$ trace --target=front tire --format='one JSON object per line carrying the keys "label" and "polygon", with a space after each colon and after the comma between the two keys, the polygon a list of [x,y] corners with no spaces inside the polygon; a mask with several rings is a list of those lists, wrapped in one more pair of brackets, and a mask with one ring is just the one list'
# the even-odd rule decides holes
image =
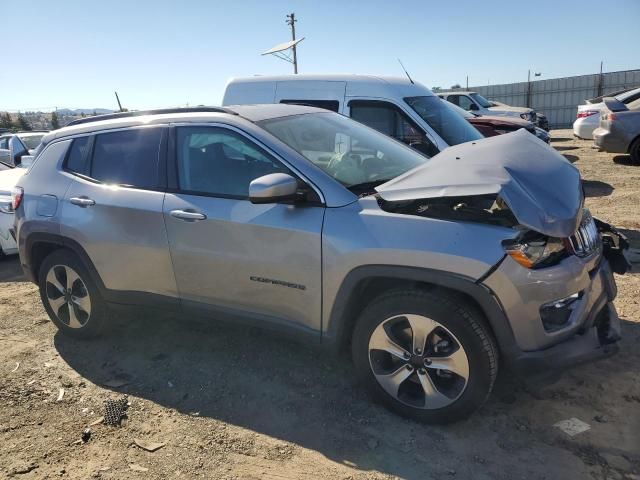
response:
{"label": "front tire", "polygon": [[50,318],[60,331],[70,336],[86,339],[99,335],[102,331],[107,319],[107,307],[87,269],[74,253],[65,249],[55,251],[45,258],[39,270],[39,285],[41,300]]}
{"label": "front tire", "polygon": [[358,377],[376,399],[392,410],[404,416],[427,423],[440,424],[453,422],[467,417],[484,403],[491,391],[497,375],[498,356],[496,346],[479,313],[474,309],[446,291],[438,290],[427,291],[411,289],[391,291],[375,299],[361,314],[354,329],[352,343],[352,355]]}

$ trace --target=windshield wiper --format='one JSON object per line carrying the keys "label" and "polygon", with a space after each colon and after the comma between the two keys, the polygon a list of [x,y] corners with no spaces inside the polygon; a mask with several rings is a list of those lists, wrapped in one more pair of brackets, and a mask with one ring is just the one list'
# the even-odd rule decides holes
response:
{"label": "windshield wiper", "polygon": [[384,179],[378,180],[368,182],[364,182],[352,185],[347,188],[353,193],[360,196],[364,196],[373,193],[374,189],[378,186],[389,181],[391,179]]}

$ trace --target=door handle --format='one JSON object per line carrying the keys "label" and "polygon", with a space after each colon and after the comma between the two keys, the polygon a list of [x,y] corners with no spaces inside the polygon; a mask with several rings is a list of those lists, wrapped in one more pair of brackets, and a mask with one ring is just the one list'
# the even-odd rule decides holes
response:
{"label": "door handle", "polygon": [[69,199],[70,203],[81,207],[87,207],[95,205],[95,201],[94,200],[87,197],[73,197]]}
{"label": "door handle", "polygon": [[169,213],[174,217],[182,220],[189,221],[197,221],[204,220],[208,217],[204,214],[199,212],[186,210],[173,210]]}

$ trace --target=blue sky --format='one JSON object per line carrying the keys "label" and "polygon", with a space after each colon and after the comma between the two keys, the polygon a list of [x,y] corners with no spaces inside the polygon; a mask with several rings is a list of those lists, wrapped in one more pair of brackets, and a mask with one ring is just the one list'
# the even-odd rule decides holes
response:
{"label": "blue sky", "polygon": [[291,73],[291,65],[275,58],[259,56],[261,52],[290,38],[284,15],[296,12],[298,37],[306,36],[299,48],[300,73],[361,73],[403,75],[396,58],[400,57],[414,79],[430,87],[463,84],[468,74],[470,86],[525,81],[528,68],[539,71],[547,78],[594,73],[603,59],[605,71],[640,68],[638,26],[640,19],[640,0],[541,0],[529,1],[501,0],[437,2],[423,0],[387,1],[306,0],[218,1],[113,0],[101,2],[82,0],[21,0],[2,5],[2,42],[6,67],[0,69],[0,110],[116,107],[113,91],[117,90],[125,107],[134,109],[220,103],[226,81],[233,76]]}

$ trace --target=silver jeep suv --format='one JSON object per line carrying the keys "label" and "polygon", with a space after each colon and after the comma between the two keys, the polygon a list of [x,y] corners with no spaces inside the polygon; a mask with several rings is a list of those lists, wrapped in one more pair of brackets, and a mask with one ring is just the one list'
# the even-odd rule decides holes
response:
{"label": "silver jeep suv", "polygon": [[63,333],[79,337],[93,337],[109,324],[110,305],[142,305],[285,329],[337,350],[350,347],[357,375],[376,398],[399,413],[428,422],[448,422],[467,416],[487,399],[501,365],[521,372],[552,369],[613,353],[619,336],[619,321],[612,302],[617,292],[611,270],[625,271],[625,238],[584,209],[579,172],[554,150],[524,131],[454,146],[429,159],[405,145],[338,114],[300,105],[247,106],[125,113],[86,119],[46,135],[33,165],[14,192],[15,230],[24,271],[40,287],[41,299],[52,321]]}

